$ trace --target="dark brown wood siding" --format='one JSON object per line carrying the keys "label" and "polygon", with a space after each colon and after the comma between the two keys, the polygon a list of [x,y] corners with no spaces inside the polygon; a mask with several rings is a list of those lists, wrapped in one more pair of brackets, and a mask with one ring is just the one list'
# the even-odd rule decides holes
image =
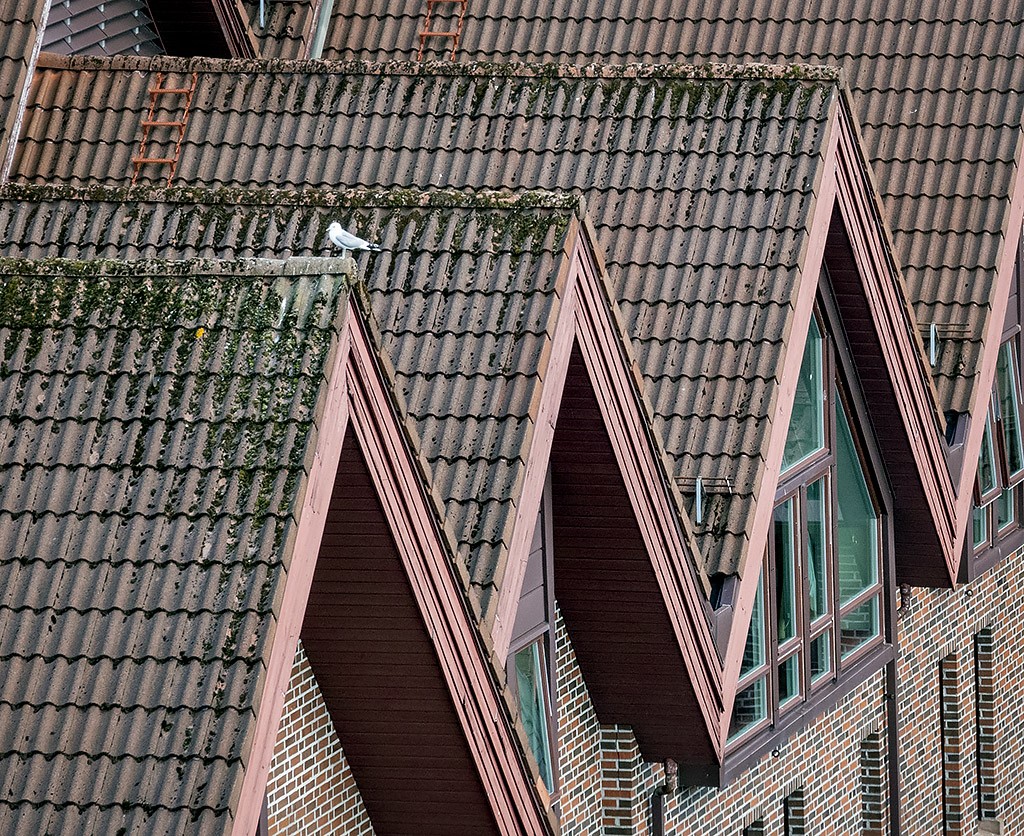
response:
{"label": "dark brown wood siding", "polygon": [[555,595],[601,722],[632,726],[645,759],[651,760],[675,759],[679,763],[701,768],[714,762],[702,715],[661,594],[584,362],[577,347],[571,358],[551,454]]}
{"label": "dark brown wood siding", "polygon": [[839,310],[843,328],[855,362],[857,374],[868,405],[870,422],[882,454],[890,485],[894,485],[897,574],[897,581],[916,585],[949,586],[943,563],[935,559],[942,554],[942,545],[935,535],[934,523],[918,468],[882,350],[880,339],[868,306],[863,283],[855,265],[852,248],[841,216],[837,208],[833,213],[825,250],[825,264]]}
{"label": "dark brown wood siding", "polygon": [[378,836],[393,834],[428,836],[498,833],[490,808],[441,671],[356,438],[350,428],[346,436],[302,630],[301,638]]}

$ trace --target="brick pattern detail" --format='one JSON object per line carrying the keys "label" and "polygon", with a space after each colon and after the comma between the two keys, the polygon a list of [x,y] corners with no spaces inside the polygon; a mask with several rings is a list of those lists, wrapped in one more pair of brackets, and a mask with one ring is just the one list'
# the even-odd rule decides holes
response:
{"label": "brick pattern detail", "polygon": [[877,731],[865,737],[861,747],[861,781],[863,824],[863,832],[872,836],[884,836],[888,831],[888,774],[886,752],[886,737]]}
{"label": "brick pattern detail", "polygon": [[637,819],[644,814],[637,790],[642,777],[639,773],[642,767],[642,760],[634,735],[628,727],[606,726],[602,728],[602,822],[605,836],[631,836],[639,825]]}
{"label": "brick pattern detail", "polygon": [[[860,749],[865,736],[885,728],[884,671],[875,675],[840,702],[830,714],[821,717],[784,744],[779,757],[766,756],[724,790],[686,786],[664,799],[666,835],[715,834],[738,836],[756,820],[764,833],[777,836],[783,832],[783,800],[796,787],[802,787],[809,822],[829,821],[828,836],[860,836],[863,832]],[[652,836],[652,797],[665,783],[664,765],[643,762],[630,729],[600,724],[579,669],[564,622],[558,618],[556,634],[557,641],[560,747],[563,768],[561,800],[561,836]],[[607,792],[632,792],[631,797],[607,796]]]}
{"label": "brick pattern detail", "polygon": [[977,633],[974,642],[976,719],[976,761],[978,796],[978,818],[983,819],[996,819],[999,814],[996,779],[997,775],[996,753],[997,749],[997,738],[995,688],[996,653],[994,631],[987,627]]}
{"label": "brick pattern detail", "polygon": [[268,836],[317,836],[343,833],[352,836],[372,836],[373,829],[307,657],[300,643],[295,659],[271,765],[267,788],[268,808]]}
{"label": "brick pattern detail", "polygon": [[591,701],[561,616],[556,607],[556,690],[559,706],[557,717],[558,722],[559,806],[561,813],[561,836],[589,836],[602,833],[603,822],[602,729]]}
{"label": "brick pattern detail", "polygon": [[764,820],[758,819],[743,829],[742,836],[768,836],[768,832],[766,828]]}
{"label": "brick pattern detail", "polygon": [[784,800],[784,830],[785,836],[808,836],[811,832],[809,827],[807,806],[803,787],[791,792]]}
{"label": "brick pattern detail", "polygon": [[942,756],[942,798],[944,833],[948,836],[960,836],[964,831],[964,813],[963,784],[964,778],[961,703],[961,689],[959,657],[958,653],[951,653],[940,660],[939,667]]}

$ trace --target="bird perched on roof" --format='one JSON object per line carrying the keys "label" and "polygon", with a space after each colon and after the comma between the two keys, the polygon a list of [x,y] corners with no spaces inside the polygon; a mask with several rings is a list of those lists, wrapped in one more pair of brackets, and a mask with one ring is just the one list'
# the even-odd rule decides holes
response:
{"label": "bird perched on roof", "polygon": [[337,247],[343,250],[343,257],[351,251],[380,251],[380,247],[354,235],[346,230],[345,230],[337,221],[333,221],[328,228],[328,236],[331,242]]}

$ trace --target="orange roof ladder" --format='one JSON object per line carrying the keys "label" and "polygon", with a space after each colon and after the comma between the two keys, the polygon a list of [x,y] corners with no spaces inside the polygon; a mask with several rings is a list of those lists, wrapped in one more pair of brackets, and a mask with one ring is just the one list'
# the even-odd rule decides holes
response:
{"label": "orange roof ladder", "polygon": [[[197,73],[192,72],[189,87],[164,87],[165,73],[159,72],[156,77],[155,85],[149,89],[150,104],[147,116],[142,121],[143,132],[138,155],[133,158],[134,171],[131,183],[135,185],[143,166],[149,165],[168,166],[167,185],[169,186],[174,176],[180,158],[182,143],[189,117],[193,95],[197,84]],[[170,135],[157,140],[167,147],[173,142],[173,155],[158,157],[148,155],[147,150],[153,140],[152,131],[172,130]],[[179,118],[156,118],[158,113],[169,114],[175,111],[180,111]],[[173,130],[177,130],[177,138],[173,134]]]}
{"label": "orange roof ladder", "polygon": [[[429,38],[446,38],[451,39],[450,59],[454,61],[461,33],[468,0],[427,0],[427,12],[423,30],[419,35],[420,46],[417,56],[417,61],[422,61],[426,43]],[[436,31],[431,28],[431,22],[435,15],[435,11],[437,6],[458,7],[451,10],[454,16],[455,12],[458,16],[453,29]]]}

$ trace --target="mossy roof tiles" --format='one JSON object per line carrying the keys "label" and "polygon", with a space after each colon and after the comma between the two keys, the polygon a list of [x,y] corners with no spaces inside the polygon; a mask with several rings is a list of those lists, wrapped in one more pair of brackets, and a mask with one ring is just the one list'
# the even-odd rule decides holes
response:
{"label": "mossy roof tiles", "polygon": [[[566,229],[579,208],[577,197],[538,193],[510,197],[502,194],[417,193],[406,191],[307,192],[168,190],[7,186],[0,189],[0,225],[13,251],[39,258],[60,252],[80,258],[254,255],[308,256],[328,253],[326,228],[333,219],[383,245],[383,253],[362,257],[360,283],[400,409],[410,421],[410,434],[423,460],[454,551],[472,583],[473,596],[482,612],[487,607],[509,543],[563,288],[556,284]],[[103,455],[117,457],[132,439],[114,438]],[[95,408],[85,405],[82,420],[90,419]]]}
{"label": "mossy roof tiles", "polygon": [[[584,195],[603,247],[613,295],[617,296],[654,411],[654,422],[675,477],[690,485],[697,476],[728,486],[701,533],[707,572],[736,572],[744,551],[755,488],[762,468],[811,215],[821,178],[825,149],[841,92],[835,72],[809,67],[623,67],[619,68],[329,65],[280,62],[231,65],[231,72],[214,74],[204,62],[120,61],[112,65],[144,72],[123,72],[80,59],[50,71],[62,79],[52,98],[41,102],[21,148],[22,180],[114,186],[125,184],[135,141],[130,117],[102,110],[111,99],[135,103],[156,67],[199,72],[194,120],[182,151],[179,182],[225,189],[278,187],[543,188]],[[281,247],[315,246],[324,229],[326,213],[313,224],[267,207],[266,230]],[[226,227],[211,211],[209,223],[182,242],[217,241]],[[30,230],[47,221],[0,218],[0,224]],[[246,247],[259,245],[248,233],[227,236]],[[64,236],[70,247],[76,222],[66,221]],[[126,217],[129,228],[155,222]],[[35,135],[53,137],[44,147],[30,137]],[[89,228],[109,224],[96,213]]]}
{"label": "mossy roof tiles", "polygon": [[[945,335],[934,378],[943,409],[966,411],[973,387],[1014,177],[1019,158],[1024,91],[1024,27],[1012,3],[969,4],[940,0],[912,4],[834,0],[809,5],[768,0],[736,0],[720,3],[643,0],[628,5],[588,2],[527,0],[521,3],[471,3],[467,8],[458,49],[459,61],[599,63],[707,61],[833,64],[843,68],[890,227],[894,246],[920,324],[936,323]],[[415,60],[425,10],[418,0],[390,3],[385,11],[366,0],[359,0],[336,15],[323,57],[344,60]]]}
{"label": "mossy roof tiles", "polygon": [[251,739],[254,711],[284,579],[321,405],[325,369],[334,351],[348,296],[341,279],[322,274],[322,262],[239,261],[131,262],[0,259],[0,437],[7,439],[0,456],[0,653],[5,669],[0,695],[0,832],[192,834],[227,830]]}

